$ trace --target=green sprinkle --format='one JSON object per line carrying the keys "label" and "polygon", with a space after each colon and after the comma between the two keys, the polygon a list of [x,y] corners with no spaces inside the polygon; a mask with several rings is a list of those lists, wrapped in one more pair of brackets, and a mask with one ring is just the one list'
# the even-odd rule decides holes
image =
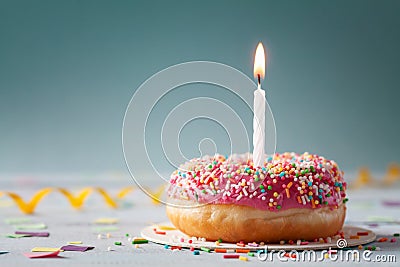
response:
{"label": "green sprinkle", "polygon": [[332,195],[329,193],[325,195],[327,196],[325,197],[330,197]]}
{"label": "green sprinkle", "polygon": [[292,163],[292,167],[296,167],[296,164],[294,163]]}
{"label": "green sprinkle", "polygon": [[133,240],[132,243],[133,244],[143,244],[148,243],[148,240],[144,239],[135,239],[137,240]]}
{"label": "green sprinkle", "polygon": [[399,237],[400,235],[400,233],[394,233],[394,235],[392,236]]}
{"label": "green sprinkle", "polygon": [[222,243],[223,242],[221,238],[219,238],[218,241],[220,243]]}
{"label": "green sprinkle", "polygon": [[247,255],[253,257],[254,257],[254,253],[252,252],[248,252]]}
{"label": "green sprinkle", "polygon": [[269,185],[267,188],[269,189],[267,190],[272,190],[272,186]]}
{"label": "green sprinkle", "polygon": [[260,189],[264,189],[264,186],[262,185],[260,185]]}
{"label": "green sprinkle", "polygon": [[210,249],[205,247],[203,247],[199,248],[203,251],[210,253],[211,250]]}
{"label": "green sprinkle", "polygon": [[296,173],[295,177],[296,176],[298,178],[300,176],[299,173]]}
{"label": "green sprinkle", "polygon": [[128,237],[129,237],[129,233],[126,233],[125,236]]}
{"label": "green sprinkle", "polygon": [[208,167],[210,170],[212,167],[211,163]]}
{"label": "green sprinkle", "polygon": [[372,246],[372,250],[375,251],[376,250],[376,246]]}
{"label": "green sprinkle", "polygon": [[259,178],[255,178],[254,181],[257,181],[255,182],[259,181]]}
{"label": "green sprinkle", "polygon": [[315,172],[315,170],[313,166],[310,166],[311,171],[314,172]]}
{"label": "green sprinkle", "polygon": [[121,246],[122,244],[123,243],[116,241],[118,242],[113,243],[116,245]]}
{"label": "green sprinkle", "polygon": [[279,205],[276,206],[277,209],[281,209],[281,206]]}
{"label": "green sprinkle", "polygon": [[343,199],[343,203],[344,203],[348,202],[348,198],[344,198],[346,199]]}

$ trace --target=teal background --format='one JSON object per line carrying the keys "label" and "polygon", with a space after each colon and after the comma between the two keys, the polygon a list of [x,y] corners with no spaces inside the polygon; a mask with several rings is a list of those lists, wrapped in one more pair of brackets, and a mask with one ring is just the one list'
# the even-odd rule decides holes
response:
{"label": "teal background", "polygon": [[334,159],[346,170],[354,170],[362,165],[370,166],[374,171],[383,171],[389,162],[400,162],[399,137],[400,12],[400,1],[368,1],[364,0],[338,1],[146,1],[10,1],[0,0],[0,172],[85,172],[126,171],[121,144],[121,129],[124,112],[135,89],[150,76],[168,66],[187,61],[206,60],[221,62],[235,67],[252,77],[253,52],[258,42],[262,40],[268,51],[268,69],[264,87],[276,121],[279,151],[315,152]]}

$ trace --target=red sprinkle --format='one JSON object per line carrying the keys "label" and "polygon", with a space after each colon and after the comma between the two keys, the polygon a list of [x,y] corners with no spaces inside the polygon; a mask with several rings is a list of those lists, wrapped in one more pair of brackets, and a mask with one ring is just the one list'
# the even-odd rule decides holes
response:
{"label": "red sprinkle", "polygon": [[234,254],[227,254],[223,255],[223,258],[226,259],[237,259],[241,256],[240,255]]}
{"label": "red sprinkle", "polygon": [[360,236],[366,236],[370,233],[366,232],[357,232],[357,235]]}
{"label": "red sprinkle", "polygon": [[290,256],[290,253],[285,253],[284,256],[290,258],[291,257],[292,258],[296,258],[296,254],[291,254]]}
{"label": "red sprinkle", "polygon": [[190,251],[194,251],[194,247],[190,247]]}
{"label": "red sprinkle", "polygon": [[166,232],[162,231],[155,231],[156,234],[165,235],[166,235]]}
{"label": "red sprinkle", "polygon": [[397,241],[396,238],[393,238],[389,241],[392,242],[396,242]]}
{"label": "red sprinkle", "polygon": [[225,249],[220,249],[216,248],[214,251],[217,253],[225,253],[228,251]]}
{"label": "red sprinkle", "polygon": [[237,243],[236,245],[241,247],[245,247],[245,244],[243,243]]}

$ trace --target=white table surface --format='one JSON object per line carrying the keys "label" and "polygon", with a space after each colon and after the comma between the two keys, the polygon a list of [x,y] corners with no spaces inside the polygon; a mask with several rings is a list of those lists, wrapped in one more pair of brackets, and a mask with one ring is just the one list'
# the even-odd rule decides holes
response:
{"label": "white table surface", "polygon": [[[167,221],[164,205],[155,205],[138,189],[137,189],[122,200],[118,209],[110,209],[98,194],[90,195],[82,210],[78,211],[72,209],[65,198],[58,193],[52,193],[45,197],[39,204],[34,215],[23,215],[7,196],[0,196],[0,250],[5,250],[10,252],[0,256],[0,266],[90,266],[192,266],[219,266],[228,264],[229,266],[244,265],[265,265],[269,264],[282,265],[276,257],[272,263],[260,261],[257,257],[248,257],[249,261],[229,260],[223,259],[221,254],[201,252],[200,256],[194,256],[189,250],[175,251],[167,250],[163,246],[151,243],[141,245],[138,249],[129,243],[125,234],[140,236],[140,230],[149,224]],[[400,189],[398,188],[370,189],[348,191],[349,201],[346,223],[374,230],[381,237],[388,237],[400,231],[400,207],[390,207],[382,204],[382,200],[391,200],[400,201]],[[15,231],[14,227],[5,223],[5,219],[15,217],[27,217],[38,223],[44,223],[49,227],[46,231],[50,232],[50,237],[46,238],[35,237],[14,239],[4,237],[4,235]],[[34,247],[59,247],[75,240],[83,241],[83,245],[94,246],[93,250],[85,252],[62,252],[59,258],[29,259],[22,255],[23,252],[28,252]],[[115,225],[120,229],[116,232],[111,232],[111,238],[98,239],[98,234],[94,230],[93,222],[100,217],[118,218],[120,222]],[[374,251],[371,255],[395,255],[400,262],[400,237],[393,243],[388,242],[372,244],[381,247],[381,251]],[[287,262],[286,265],[296,265],[321,266],[321,264],[349,265],[372,264],[378,266],[396,266],[396,263],[380,263],[368,262],[352,263],[326,260],[322,263],[314,262]],[[26,199],[31,197],[36,188],[40,188],[44,184],[38,184],[22,187],[11,183],[7,189],[3,183],[0,190],[17,192]],[[121,187],[133,185],[131,181],[121,180],[117,183],[111,183],[107,185],[109,192],[116,194]],[[379,222],[377,227],[369,227],[368,223],[376,219],[393,221],[389,223]],[[81,187],[76,183],[67,188],[77,193]],[[124,246],[114,246],[115,241],[121,241]],[[108,247],[112,247],[115,251],[107,251]]]}

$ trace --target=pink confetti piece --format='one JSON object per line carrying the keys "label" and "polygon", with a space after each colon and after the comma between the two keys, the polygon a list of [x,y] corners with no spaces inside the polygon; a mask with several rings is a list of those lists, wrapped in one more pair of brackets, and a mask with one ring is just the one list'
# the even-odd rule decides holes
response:
{"label": "pink confetti piece", "polygon": [[29,258],[45,258],[58,257],[58,255],[60,251],[56,251],[54,252],[31,252],[23,253],[23,255]]}

